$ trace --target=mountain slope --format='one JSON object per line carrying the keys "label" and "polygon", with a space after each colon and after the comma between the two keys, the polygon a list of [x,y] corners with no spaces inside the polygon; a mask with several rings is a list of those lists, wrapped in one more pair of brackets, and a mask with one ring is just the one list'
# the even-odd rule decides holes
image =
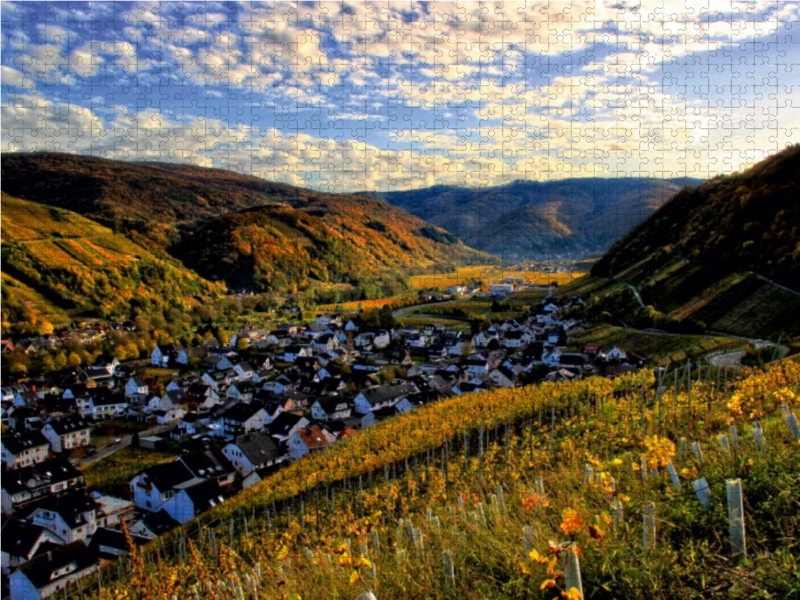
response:
{"label": "mountain slope", "polygon": [[232,285],[280,291],[307,280],[338,281],[373,279],[402,272],[420,273],[475,261],[484,262],[492,259],[461,244],[456,237],[380,200],[354,195],[333,195],[285,185],[222,170],[158,163],[128,163],[73,155],[20,153],[2,155],[3,190],[12,195],[75,211],[130,235],[135,240],[150,239],[208,277],[217,276]]}
{"label": "mountain slope", "polygon": [[2,271],[3,330],[31,330],[40,321],[59,322],[69,316],[88,316],[112,318],[128,318],[136,308],[148,312],[191,303],[194,299],[220,294],[223,290],[222,285],[210,283],[185,269],[171,257],[154,252],[107,228],[70,211],[19,199],[2,193]]}
{"label": "mountain slope", "polygon": [[481,189],[440,186],[419,190],[366,194],[386,201],[449,231],[471,247],[503,256],[514,254],[529,258],[555,253],[605,250],[632,226],[650,214],[685,185],[696,185],[700,180],[688,179],[663,180],[642,178],[595,179],[586,178],[547,182],[518,181],[505,186]]}
{"label": "mountain slope", "polygon": [[[800,323],[795,316],[800,313],[800,222],[800,146],[793,146],[732,177],[718,177],[692,190],[684,190],[615,244],[592,268],[594,278],[581,282],[583,286],[594,285],[593,298],[598,314],[604,310],[618,314],[629,324],[645,327],[661,325],[637,318],[644,316],[630,290],[615,281],[624,281],[637,288],[645,304],[654,306],[658,316],[698,323],[712,330],[750,337],[774,338],[800,334]],[[592,280],[608,278],[608,286]],[[563,293],[582,293],[577,287]]]}
{"label": "mountain slope", "polygon": [[713,179],[696,188],[682,191],[613,246],[594,266],[592,274],[609,275],[631,266],[644,256],[666,246],[691,261],[728,271],[751,270],[789,286],[800,280],[800,167],[800,145],[796,145],[768,158],[741,174]]}

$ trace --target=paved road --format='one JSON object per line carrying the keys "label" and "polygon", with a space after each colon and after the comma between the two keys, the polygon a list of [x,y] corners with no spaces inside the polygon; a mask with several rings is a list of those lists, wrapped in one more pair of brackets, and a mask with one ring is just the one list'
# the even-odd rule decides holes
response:
{"label": "paved road", "polygon": [[[743,349],[732,351],[728,351],[721,353],[713,353],[707,356],[707,361],[710,365],[719,366],[725,366],[729,367],[741,364],[741,361],[745,353]],[[769,347],[774,347],[775,343],[756,340],[749,340],[756,348]],[[789,348],[785,346],[781,346],[779,351],[776,356],[776,360],[785,357],[789,353]]]}
{"label": "paved road", "polygon": [[392,314],[395,318],[400,317],[407,313],[411,311],[430,306],[442,306],[450,304],[457,301],[445,301],[443,302],[435,302],[423,304],[414,305],[396,310]]}
{"label": "paved road", "polygon": [[[105,446],[97,451],[94,455],[83,458],[77,464],[85,467],[109,456],[120,449],[130,446],[133,434],[117,436],[121,438],[121,442],[114,445]],[[140,438],[156,435],[172,429],[175,425],[163,425],[144,431],[139,432]]]}

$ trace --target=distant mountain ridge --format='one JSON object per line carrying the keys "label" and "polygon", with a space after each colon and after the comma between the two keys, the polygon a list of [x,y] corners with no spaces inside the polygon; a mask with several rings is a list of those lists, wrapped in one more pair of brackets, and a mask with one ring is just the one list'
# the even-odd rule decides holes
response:
{"label": "distant mountain ridge", "polygon": [[361,282],[404,274],[450,269],[458,264],[491,261],[491,257],[467,247],[449,233],[382,201],[357,195],[321,193],[223,170],[162,163],[133,163],[58,153],[4,153],[1,163],[3,191],[18,198],[72,211],[125,235],[136,242],[170,253],[206,278],[223,280],[232,287],[246,287],[258,291],[285,291],[313,280],[324,282]]}
{"label": "distant mountain ridge", "polygon": [[424,189],[379,193],[365,193],[366,196],[382,199],[446,230],[471,247],[500,256],[530,258],[563,253],[602,252],[632,227],[650,214],[686,185],[698,185],[703,180],[688,178],[662,179],[644,178],[581,178],[544,182],[519,180],[504,186],[485,188],[467,188],[451,186],[436,186]]}

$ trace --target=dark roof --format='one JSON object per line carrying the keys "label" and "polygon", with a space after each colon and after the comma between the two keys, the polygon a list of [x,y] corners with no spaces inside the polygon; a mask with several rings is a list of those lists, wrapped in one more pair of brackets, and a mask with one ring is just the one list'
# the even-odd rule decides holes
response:
{"label": "dark roof", "polygon": [[10,432],[2,436],[2,444],[7,450],[13,454],[19,454],[27,449],[49,445],[48,441],[40,431],[22,431],[14,433]]}
{"label": "dark roof", "polygon": [[227,458],[220,454],[208,450],[189,454],[178,459],[178,461],[182,462],[195,477],[202,478],[217,478],[233,472],[235,470]]}
{"label": "dark roof", "polygon": [[26,521],[11,517],[4,521],[2,528],[2,535],[0,535],[0,543],[2,547],[2,551],[13,557],[29,557],[34,550],[37,542],[45,528]]}
{"label": "dark roof", "polygon": [[90,428],[91,424],[85,419],[79,416],[71,416],[58,419],[54,419],[48,422],[59,436],[69,433],[85,429]]}
{"label": "dark roof", "polygon": [[252,464],[259,464],[265,462],[272,461],[280,457],[282,453],[277,445],[270,436],[259,432],[254,432],[236,437],[235,444],[250,461]]}
{"label": "dark roof", "polygon": [[2,488],[11,494],[45,485],[65,482],[83,477],[82,473],[75,468],[65,456],[48,460],[29,466],[7,471],[2,475]]}
{"label": "dark roof", "polygon": [[155,534],[160,535],[179,525],[179,522],[169,515],[169,513],[163,509],[157,512],[152,512],[146,511],[142,518],[142,520],[149,530]]}
{"label": "dark roof", "polygon": [[216,480],[208,480],[189,487],[183,490],[191,500],[194,506],[195,514],[202,512],[223,502],[224,500],[224,492],[219,486]]}
{"label": "dark roof", "polygon": [[142,474],[147,476],[147,479],[160,491],[166,491],[177,485],[184,483],[194,478],[192,473],[181,461],[175,461],[151,467],[143,471]]}
{"label": "dark roof", "polygon": [[165,344],[157,346],[163,355],[170,354],[178,354],[185,349],[179,344]]}
{"label": "dark roof", "polygon": [[238,402],[223,412],[221,418],[237,422],[243,423],[255,415],[262,407],[259,405],[248,404],[243,402]]}
{"label": "dark roof", "polygon": [[38,590],[54,582],[53,573],[72,563],[77,567],[73,571],[81,571],[99,563],[97,559],[88,551],[86,544],[82,540],[57,547],[47,553],[37,556],[18,567]]}
{"label": "dark roof", "polygon": [[275,418],[267,427],[267,429],[271,435],[286,435],[292,427],[296,426],[297,424],[303,417],[298,416],[288,412],[283,412]]}
{"label": "dark roof", "polygon": [[371,411],[377,420],[382,420],[389,417],[394,416],[401,412],[394,406],[387,406]]}
{"label": "dark roof", "polygon": [[[88,550],[99,558],[115,560],[119,557],[115,554],[105,553],[100,550],[100,546],[106,546],[128,552],[130,548],[127,537],[124,532],[100,527],[92,535]],[[131,535],[131,539],[137,546],[142,546],[149,542],[149,539],[139,536]]]}
{"label": "dark roof", "polygon": [[324,412],[329,413],[335,412],[340,410],[344,410],[348,408],[352,408],[352,403],[341,397],[332,397],[330,398],[320,398],[316,401],[320,406]]}
{"label": "dark roof", "polygon": [[416,390],[411,384],[403,384],[399,385],[383,385],[364,390],[361,392],[370,403],[379,403],[387,401],[416,392]]}
{"label": "dark roof", "polygon": [[50,511],[59,514],[72,529],[88,523],[81,513],[99,510],[100,506],[96,501],[85,489],[81,488],[62,495],[51,495],[45,496],[21,507],[20,512],[21,516],[28,517],[39,509]]}
{"label": "dark roof", "polygon": [[288,466],[289,462],[288,460],[281,460],[269,466],[258,468],[254,472],[258,474],[259,478],[263,480],[264,478],[273,473],[286,466]]}
{"label": "dark roof", "polygon": [[95,407],[100,406],[114,405],[121,404],[127,404],[128,402],[123,393],[118,393],[110,395],[105,395],[102,397],[97,397],[93,398],[92,402]]}

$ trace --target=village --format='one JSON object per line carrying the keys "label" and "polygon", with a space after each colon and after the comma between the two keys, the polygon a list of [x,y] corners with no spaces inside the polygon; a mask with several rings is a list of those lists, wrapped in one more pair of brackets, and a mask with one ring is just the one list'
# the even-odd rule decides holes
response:
{"label": "village", "polygon": [[[366,325],[358,313],[322,313],[311,322],[284,322],[271,329],[244,324],[224,346],[212,338],[191,349],[174,343],[153,348],[148,366],[171,369],[173,375],[161,391],[155,382],[135,373],[142,361],[129,364],[103,354],[90,366],[72,366],[53,373],[35,386],[26,383],[2,387],[2,541],[2,571],[11,593],[33,587],[44,597],[130,551],[129,543],[144,544],[262,481],[274,471],[347,438],[361,429],[443,398],[546,381],[561,381],[594,376],[613,377],[640,369],[646,358],[620,348],[585,344],[577,351],[566,352],[569,338],[583,328],[580,320],[562,316],[571,308],[584,304],[580,297],[561,300],[548,296],[518,317],[498,321],[468,332],[433,321],[421,327]],[[174,459],[136,472],[121,498],[86,486],[83,468],[129,446],[145,449],[179,448]],[[105,423],[131,423],[137,433],[112,439],[98,450],[92,434]],[[494,285],[483,295],[499,299],[519,288],[519,282],[511,281]],[[473,295],[480,290],[459,286],[448,294]],[[448,299],[426,295],[420,303]],[[391,322],[391,310],[382,312]]]}

